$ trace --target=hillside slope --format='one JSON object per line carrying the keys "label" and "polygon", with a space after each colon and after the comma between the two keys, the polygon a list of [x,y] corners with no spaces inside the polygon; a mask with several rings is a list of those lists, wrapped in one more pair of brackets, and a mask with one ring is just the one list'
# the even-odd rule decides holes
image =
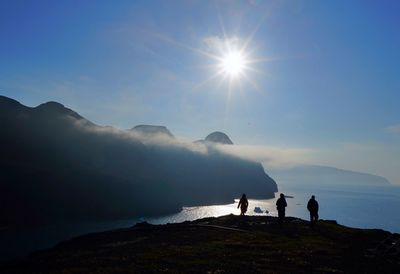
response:
{"label": "hillside slope", "polygon": [[342,226],[333,221],[320,221],[315,228],[311,229],[306,221],[294,218],[287,218],[282,230],[274,217],[254,217],[229,215],[216,218],[209,218],[176,224],[159,225],[139,224],[131,228],[86,235],[60,244],[54,248],[40,252],[7,266],[0,267],[1,273],[152,273],[307,273],[400,273],[399,257],[399,235],[379,230],[356,229]]}

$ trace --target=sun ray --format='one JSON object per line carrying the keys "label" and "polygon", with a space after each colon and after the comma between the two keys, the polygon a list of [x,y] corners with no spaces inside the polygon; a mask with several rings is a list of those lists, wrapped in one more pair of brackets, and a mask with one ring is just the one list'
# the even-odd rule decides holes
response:
{"label": "sun ray", "polygon": [[[294,59],[296,58],[284,57],[263,57],[265,58],[250,59],[249,58],[248,63],[254,64],[259,63],[271,62],[275,61],[290,60]],[[297,57],[296,59],[298,59]]]}
{"label": "sun ray", "polygon": [[221,87],[226,80],[228,76],[224,74],[223,75],[220,80],[218,84],[217,85],[218,90],[220,87],[221,89]]}
{"label": "sun ray", "polygon": [[198,48],[192,47],[180,42],[176,41],[173,39],[160,33],[156,33],[155,36],[159,39],[174,45],[177,46],[184,48],[191,51],[202,55],[215,60],[219,60],[220,58],[219,56],[212,54],[206,51],[202,50]]}
{"label": "sun ray", "polygon": [[224,130],[225,130],[227,126],[227,120],[229,116],[230,105],[232,94],[232,78],[229,79],[228,90],[228,94],[225,107],[224,126],[223,124]]}
{"label": "sun ray", "polygon": [[[221,29],[223,36],[223,37],[225,41],[228,40],[227,34],[225,30],[225,26],[223,22],[222,17],[220,14],[220,11],[219,13],[218,11],[218,16]],[[219,11],[219,7],[218,10]]]}
{"label": "sun ray", "polygon": [[196,54],[198,54],[214,61],[214,63],[203,67],[214,68],[214,73],[209,77],[194,87],[196,90],[220,77],[220,79],[217,84],[217,89],[224,83],[228,82],[229,96],[231,96],[232,90],[237,86],[243,84],[243,80],[251,85],[255,90],[260,91],[260,89],[256,83],[249,77],[248,73],[253,72],[264,75],[266,72],[256,69],[255,65],[259,63],[269,62],[277,60],[281,60],[286,58],[269,57],[261,58],[255,58],[256,54],[255,55],[256,48],[252,47],[251,50],[249,47],[260,28],[266,17],[267,16],[263,16],[249,36],[244,40],[239,39],[237,36],[228,36],[222,17],[219,15],[219,22],[222,34],[221,38],[216,37],[216,42],[213,48],[204,49],[193,47],[184,43],[177,41],[172,38],[161,33],[153,33],[154,36],[163,41],[170,44],[190,51]]}
{"label": "sun ray", "polygon": [[247,38],[243,45],[241,50],[246,51],[249,44],[253,41],[254,37],[257,33],[259,30],[261,26],[272,11],[272,8],[269,12],[264,14],[264,16],[262,16],[260,20],[254,29]]}
{"label": "sun ray", "polygon": [[198,84],[199,85],[194,86],[194,89],[198,89],[203,86],[210,82],[211,82],[222,74],[224,73],[220,71],[219,71],[217,72],[210,77]]}
{"label": "sun ray", "polygon": [[243,76],[246,81],[252,85],[255,90],[261,93],[262,91],[254,81],[248,76],[244,74]]}
{"label": "sun ray", "polygon": [[262,75],[267,75],[269,74],[265,71],[261,70],[248,66],[247,68],[246,66],[246,70],[249,71]]}

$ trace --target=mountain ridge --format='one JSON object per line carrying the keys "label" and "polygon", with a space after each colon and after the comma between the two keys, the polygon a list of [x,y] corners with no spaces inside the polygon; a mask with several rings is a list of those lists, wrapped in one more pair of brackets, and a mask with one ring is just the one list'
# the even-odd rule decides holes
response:
{"label": "mountain ridge", "polygon": [[147,143],[145,138],[136,136],[128,131],[99,126],[87,120],[74,111],[56,102],[49,102],[34,108],[26,107],[15,101],[2,99],[11,106],[7,109],[3,108],[0,113],[0,120],[5,133],[0,135],[0,198],[4,209],[0,214],[0,225],[6,225],[33,222],[46,222],[76,220],[103,220],[162,215],[178,212],[182,206],[228,203],[245,191],[252,198],[272,198],[277,190],[276,182],[266,174],[261,165],[224,154],[218,151],[208,152],[207,148],[199,150],[191,145],[173,141],[169,143]]}
{"label": "mountain ridge", "polygon": [[233,143],[226,133],[224,133],[219,131],[215,131],[206,136],[205,141],[207,142],[223,144],[228,145],[233,145]]}
{"label": "mountain ridge", "polygon": [[175,137],[166,126],[141,124],[133,127],[129,131],[138,133],[143,135],[147,137],[151,137],[156,135],[159,134],[164,135],[171,138],[175,138]]}

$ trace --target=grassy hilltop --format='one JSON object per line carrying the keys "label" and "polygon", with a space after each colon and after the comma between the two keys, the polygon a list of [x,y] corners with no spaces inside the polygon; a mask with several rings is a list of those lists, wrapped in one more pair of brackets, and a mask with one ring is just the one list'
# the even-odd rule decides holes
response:
{"label": "grassy hilltop", "polygon": [[376,229],[356,229],[339,225],[334,221],[320,221],[314,229],[310,228],[308,222],[295,218],[288,217],[282,230],[274,217],[244,216],[228,215],[216,218],[207,218],[183,223],[162,225],[138,224],[131,228],[86,235],[62,243],[51,249],[35,253],[27,258],[0,268],[0,273],[172,273],[400,273],[400,259],[397,250],[399,235]]}

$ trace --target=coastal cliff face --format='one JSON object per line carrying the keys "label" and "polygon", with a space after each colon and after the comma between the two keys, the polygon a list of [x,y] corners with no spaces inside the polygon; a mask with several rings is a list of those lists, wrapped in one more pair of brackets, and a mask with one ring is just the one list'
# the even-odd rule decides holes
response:
{"label": "coastal cliff face", "polygon": [[166,214],[179,211],[182,206],[211,204],[230,202],[244,192],[255,198],[272,198],[277,190],[276,182],[268,176],[260,164],[229,156],[213,148],[212,143],[202,144],[180,143],[166,127],[141,125],[129,130],[120,130],[110,127],[98,126],[71,110],[56,102],[49,102],[33,108],[25,106],[12,99],[0,96],[0,122],[2,126],[2,133],[0,137],[0,199],[1,203],[0,224],[5,225],[77,220],[82,221],[127,218]]}
{"label": "coastal cliff face", "polygon": [[400,269],[400,235],[374,229],[358,229],[341,226],[334,221],[321,221],[311,229],[307,221],[290,217],[285,219],[283,229],[278,225],[277,218],[272,217],[227,215],[217,218],[207,218],[190,222],[162,225],[138,224],[130,228],[86,235],[62,243],[51,249],[35,253],[29,257],[0,267],[1,273],[165,273],[375,273],[399,273]]}

